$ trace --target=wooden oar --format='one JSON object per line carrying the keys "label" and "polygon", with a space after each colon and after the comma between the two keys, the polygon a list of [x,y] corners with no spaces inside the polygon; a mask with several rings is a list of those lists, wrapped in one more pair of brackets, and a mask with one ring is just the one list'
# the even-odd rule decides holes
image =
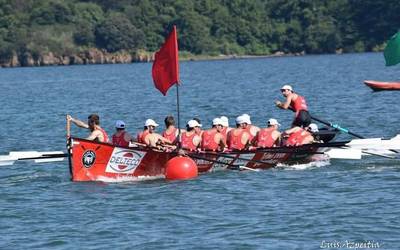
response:
{"label": "wooden oar", "polygon": [[189,155],[191,158],[203,160],[208,161],[214,163],[216,163],[226,165],[232,168],[228,168],[230,169],[239,170],[243,169],[257,172],[260,170],[258,169],[254,169],[243,166],[232,164],[216,160],[214,160],[207,158],[203,157],[193,154],[189,154]]}

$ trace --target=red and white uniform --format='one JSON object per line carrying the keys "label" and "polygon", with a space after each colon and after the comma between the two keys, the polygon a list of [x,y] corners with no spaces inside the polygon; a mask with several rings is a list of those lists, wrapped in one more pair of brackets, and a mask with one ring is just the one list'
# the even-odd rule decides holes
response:
{"label": "red and white uniform", "polygon": [[108,141],[109,143],[109,138],[107,134],[104,129],[100,128],[97,129],[100,130],[101,134],[102,133],[104,140],[103,142],[107,143]]}
{"label": "red and white uniform", "polygon": [[[233,129],[228,134],[227,145],[228,143],[228,148],[232,149],[241,150],[245,148],[246,144],[243,144],[242,142],[242,138],[244,134],[245,133],[249,133],[244,129],[239,129],[241,130]],[[237,134],[233,133],[238,130]]]}
{"label": "red and white uniform", "polygon": [[202,150],[212,150],[214,151],[218,150],[219,146],[215,141],[215,138],[218,132],[214,128],[213,130],[209,130],[203,131],[202,136],[201,146]]}
{"label": "red and white uniform", "polygon": [[112,144],[117,146],[128,147],[129,145],[129,141],[126,141],[125,138],[126,131],[122,131],[122,132],[118,134],[114,134],[112,137]]}
{"label": "red and white uniform", "polygon": [[195,145],[193,141],[195,137],[195,136],[199,136],[197,134],[193,132],[191,135],[188,135],[188,132],[183,132],[181,135],[181,144],[182,148],[193,151],[197,149],[197,146]]}
{"label": "red and white uniform", "polygon": [[174,142],[177,136],[176,133],[177,135],[177,128],[175,128],[171,131],[173,132],[167,133],[166,129],[164,132],[163,130],[162,136],[170,141],[171,143]]}
{"label": "red and white uniform", "polygon": [[140,132],[137,136],[137,140],[139,143],[143,143],[143,144],[147,143],[145,141],[146,136],[149,134],[149,130],[147,130]]}
{"label": "red and white uniform", "polygon": [[285,143],[285,146],[298,146],[303,144],[303,142],[310,134],[309,132],[301,128],[299,130],[290,134]]}
{"label": "red and white uniform", "polygon": [[308,111],[308,109],[305,98],[302,96],[298,95],[296,99],[291,101],[290,106],[296,114],[296,118],[301,110]]}
{"label": "red and white uniform", "polygon": [[272,136],[272,134],[275,130],[275,129],[271,127],[272,128],[265,128],[260,130],[255,137],[256,147],[264,147],[262,148],[269,147],[273,147],[276,141]]}

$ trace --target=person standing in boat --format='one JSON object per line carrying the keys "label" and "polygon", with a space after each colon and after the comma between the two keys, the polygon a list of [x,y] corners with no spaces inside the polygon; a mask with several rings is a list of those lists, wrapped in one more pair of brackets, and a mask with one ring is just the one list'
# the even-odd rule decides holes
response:
{"label": "person standing in boat", "polygon": [[82,128],[89,129],[91,132],[89,136],[85,139],[100,142],[105,142],[105,143],[109,142],[109,138],[105,130],[100,127],[100,119],[98,115],[96,114],[92,114],[88,116],[88,123],[86,123],[77,119],[76,119],[69,115],[67,115],[67,120]]}
{"label": "person standing in boat", "polygon": [[200,145],[201,141],[201,135],[200,137],[199,133],[201,130],[202,125],[195,120],[193,119],[194,120],[189,120],[186,126],[187,127],[187,131],[183,132],[181,135],[181,146],[182,148],[187,150],[194,151],[198,149]]}
{"label": "person standing in boat", "polygon": [[225,149],[226,145],[226,137],[222,134],[223,126],[223,121],[219,118],[214,118],[212,122],[212,128],[208,130],[203,131],[201,141],[201,149],[205,151],[222,151]]}
{"label": "person standing in boat", "polygon": [[160,126],[152,119],[147,119],[144,126],[144,130],[138,134],[137,139],[139,143],[142,143],[147,145],[148,146],[152,147],[156,147],[160,149],[162,148],[162,145],[169,144],[173,144],[169,140],[163,137],[159,134],[155,132],[157,126]]}
{"label": "person standing in boat", "polygon": [[278,129],[280,125],[276,119],[272,118],[268,120],[267,124],[267,128],[260,129],[260,131],[259,131],[254,139],[253,145],[258,148],[267,148],[277,146],[281,145],[280,144],[280,140],[281,134],[278,130]]}
{"label": "person standing in boat", "polygon": [[247,129],[248,125],[250,122],[248,117],[246,116],[241,116],[243,115],[236,117],[236,128],[232,129],[228,134],[227,141],[228,148],[234,150],[243,150],[247,148],[250,144],[250,140],[251,136]]}
{"label": "person standing in boat", "polygon": [[275,105],[279,108],[284,109],[290,109],[295,112],[295,117],[292,123],[292,127],[298,126],[304,128],[308,126],[311,122],[311,117],[308,111],[308,109],[305,98],[295,93],[290,85],[284,85],[281,89],[282,96],[283,95],[286,99],[287,100],[283,103],[279,101],[275,101]]}
{"label": "person standing in boat", "polygon": [[125,130],[125,123],[121,120],[117,120],[115,124],[116,131],[112,136],[112,144],[116,146],[127,147],[129,147],[130,142],[134,142],[134,138],[126,131]]}

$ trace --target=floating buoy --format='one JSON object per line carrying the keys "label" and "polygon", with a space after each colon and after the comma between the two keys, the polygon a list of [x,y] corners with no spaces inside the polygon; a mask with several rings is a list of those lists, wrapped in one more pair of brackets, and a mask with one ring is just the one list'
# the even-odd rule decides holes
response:
{"label": "floating buoy", "polygon": [[198,176],[198,171],[197,164],[189,157],[180,156],[176,156],[168,161],[165,165],[166,171],[166,179],[171,180],[181,180],[194,178]]}

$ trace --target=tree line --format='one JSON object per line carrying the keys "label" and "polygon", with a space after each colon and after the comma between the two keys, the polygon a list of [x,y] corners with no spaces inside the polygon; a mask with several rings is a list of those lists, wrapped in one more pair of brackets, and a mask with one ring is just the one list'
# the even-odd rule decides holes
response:
{"label": "tree line", "polygon": [[7,60],[14,55],[21,56],[29,52],[34,58],[49,52],[59,55],[68,55],[92,48],[96,48],[109,52],[125,51],[130,52],[141,50],[152,52],[158,50],[172,26],[177,25],[180,50],[197,55],[269,55],[277,52],[314,54],[323,53],[377,51],[382,50],[385,43],[400,27],[400,2],[396,0],[337,0],[333,1],[317,0],[120,0],[116,1],[102,0],[0,0],[0,60]]}

